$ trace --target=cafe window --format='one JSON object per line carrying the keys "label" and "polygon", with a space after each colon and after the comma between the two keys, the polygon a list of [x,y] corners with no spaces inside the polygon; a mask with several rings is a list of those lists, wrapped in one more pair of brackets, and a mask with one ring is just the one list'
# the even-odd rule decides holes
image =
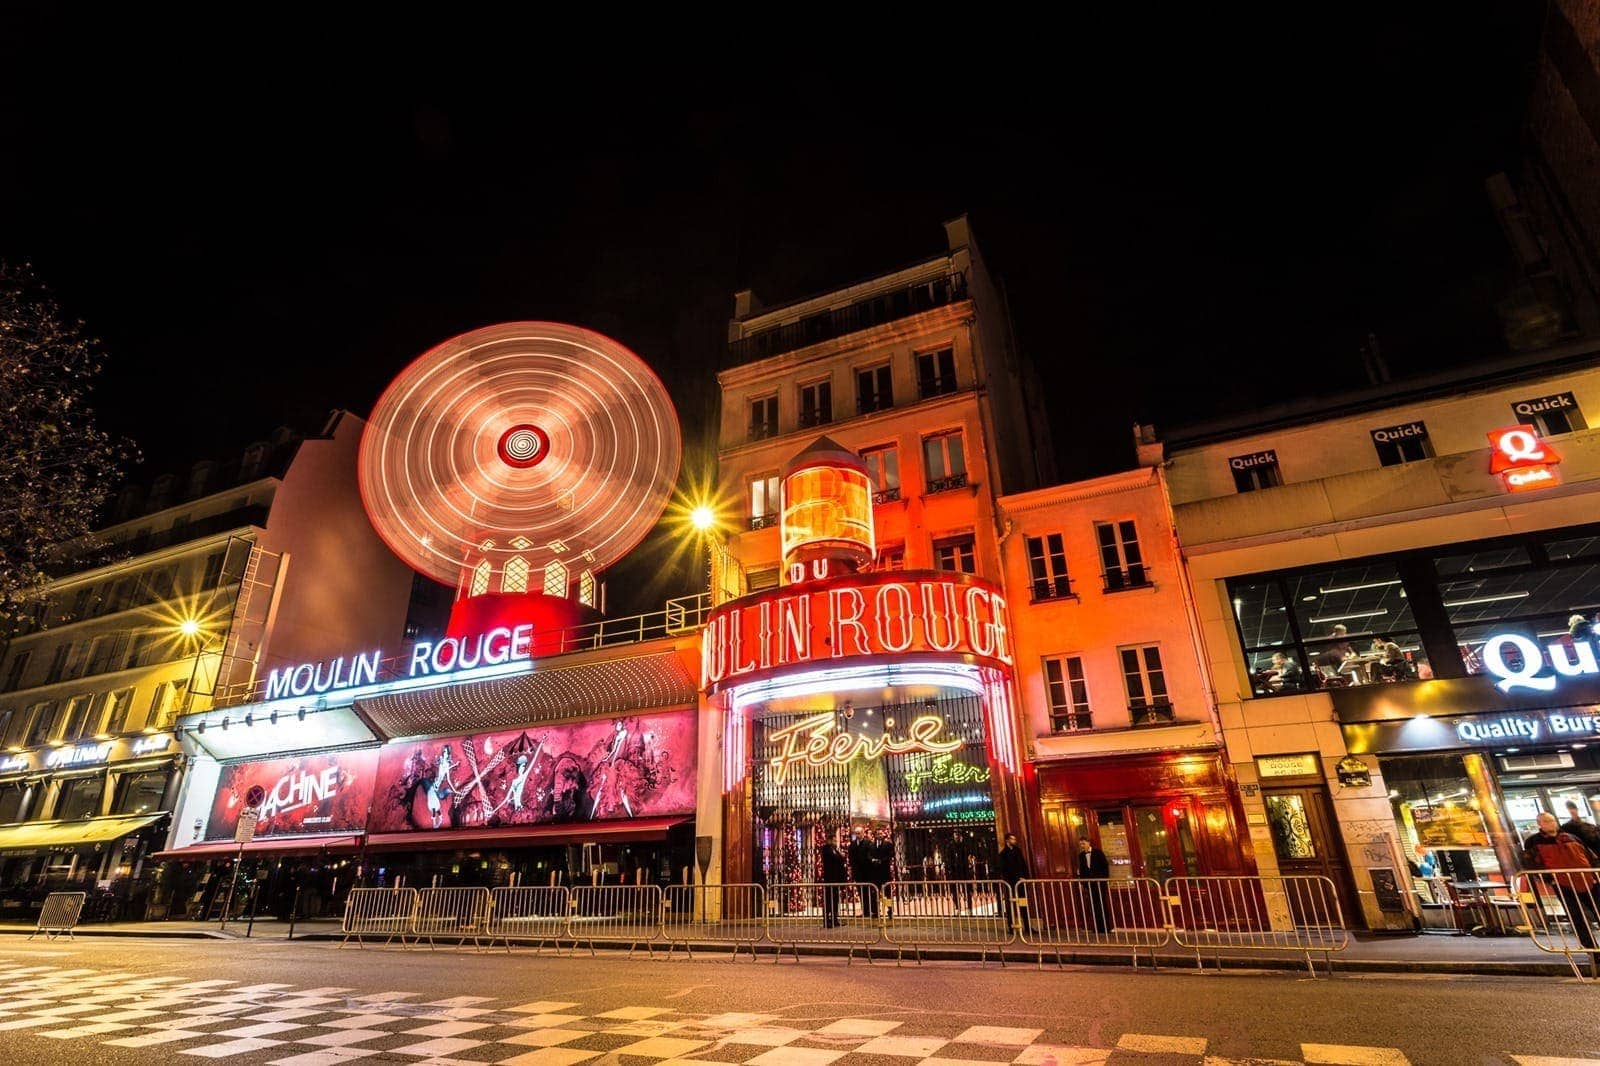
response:
{"label": "cafe window", "polygon": [[1421,900],[1445,903],[1442,881],[1473,882],[1509,879],[1516,872],[1503,870],[1493,849],[1488,824],[1480,808],[1462,755],[1380,757],[1380,764],[1392,808],[1396,833]]}
{"label": "cafe window", "polygon": [[1588,426],[1572,392],[1556,394],[1516,401],[1511,405],[1513,414],[1519,424],[1533,425],[1541,437],[1548,437],[1584,429]]}
{"label": "cafe window", "polygon": [[917,354],[917,366],[919,394],[922,399],[955,392],[957,387],[953,348],[947,347],[934,351]]}
{"label": "cafe window", "polygon": [[893,406],[892,369],[890,364],[886,363],[874,367],[858,369],[856,373],[858,400],[858,413],[864,414],[888,409]]}
{"label": "cafe window", "polygon": [[973,535],[967,534],[962,536],[942,539],[934,542],[935,569],[972,574],[976,572],[975,563],[975,543]]}
{"label": "cafe window", "polygon": [[1055,656],[1044,658],[1044,667],[1051,727],[1052,732],[1074,732],[1092,729],[1092,718],[1082,657],[1076,656]]}
{"label": "cafe window", "polygon": [[800,389],[800,425],[805,428],[826,424],[832,421],[831,381],[826,379],[802,385]]}
{"label": "cafe window", "polygon": [[923,441],[923,456],[928,493],[933,493],[961,486],[967,484],[967,472],[964,450],[964,438],[962,432],[956,431],[927,437]]}
{"label": "cafe window", "polygon": [[1113,522],[1095,522],[1096,536],[1101,560],[1104,588],[1108,592],[1147,586],[1151,583],[1140,552],[1135,521],[1130,519]]}
{"label": "cafe window", "polygon": [[1029,561],[1030,584],[1032,599],[1036,601],[1072,596],[1072,592],[1064,547],[1063,536],[1059,533],[1052,533],[1039,536],[1032,536],[1025,538]]}
{"label": "cafe window", "polygon": [[901,487],[897,447],[890,445],[862,450],[861,455],[873,488],[873,502],[879,504],[898,500],[901,495]]}
{"label": "cafe window", "polygon": [[125,773],[118,776],[112,813],[131,815],[144,814],[160,810],[169,774],[165,769],[138,773]]}
{"label": "cafe window", "polygon": [[1431,676],[1406,590],[1394,561],[1376,560],[1230,580],[1227,585],[1256,696],[1265,696]]}
{"label": "cafe window", "polygon": [[1433,451],[1425,424],[1419,421],[1372,430],[1371,437],[1381,465],[1386,466],[1398,465],[1433,457]]}
{"label": "cafe window", "polygon": [[765,439],[776,435],[778,427],[778,397],[774,394],[751,400],[749,406],[749,436],[751,440]]}
{"label": "cafe window", "polygon": [[767,474],[752,479],[749,483],[749,527],[753,530],[766,528],[776,524],[776,518],[779,506],[779,488],[780,480],[777,474]]}
{"label": "cafe window", "polygon": [[1119,654],[1123,671],[1131,718],[1134,725],[1160,724],[1173,721],[1173,711],[1168,694],[1159,645],[1120,647]]}
{"label": "cafe window", "polygon": [[73,820],[94,817],[100,815],[104,784],[103,774],[97,773],[91,776],[69,779],[61,783],[59,800],[56,807],[55,818],[59,820]]}

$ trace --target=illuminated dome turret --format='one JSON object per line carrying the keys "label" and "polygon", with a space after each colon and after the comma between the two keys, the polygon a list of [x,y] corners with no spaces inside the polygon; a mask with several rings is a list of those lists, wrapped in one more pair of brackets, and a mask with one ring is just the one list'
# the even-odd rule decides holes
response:
{"label": "illuminated dome turret", "polygon": [[830,574],[855,572],[875,557],[872,488],[866,467],[860,457],[824,435],[787,463],[782,472],[782,507],[780,517],[784,572],[788,578],[797,566],[814,571],[819,560],[826,560],[825,571]]}

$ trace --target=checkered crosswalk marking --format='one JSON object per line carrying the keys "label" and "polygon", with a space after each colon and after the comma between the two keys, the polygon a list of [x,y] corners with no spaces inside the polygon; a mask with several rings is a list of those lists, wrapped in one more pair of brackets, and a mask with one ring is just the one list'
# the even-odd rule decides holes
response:
{"label": "checkered crosswalk marking", "polygon": [[[762,1012],[691,1013],[655,1003],[591,1009],[582,1002],[550,999],[521,1002],[471,994],[430,1000],[416,992],[203,980],[12,963],[0,958],[0,1032],[70,1044],[79,1041],[123,1049],[147,1049],[176,1063],[241,1058],[284,1066],[328,1066],[365,1060],[405,1060],[428,1066],[493,1063],[517,1066],[569,1066],[642,1060],[650,1066],[864,1066],[1037,1066],[1115,1066],[1149,1060],[1205,1066],[1407,1065],[1407,1057],[1397,1048],[1320,1044],[1302,1044],[1295,1060],[1220,1056],[1205,1037],[1189,1034],[1123,1033],[1112,1047],[1086,1047],[1050,1041],[1047,1030],[999,1025],[930,1025],[925,1017],[912,1026],[898,1019],[845,1017],[811,1023]],[[1600,1059],[1507,1056],[1522,1066],[1600,1066]]]}

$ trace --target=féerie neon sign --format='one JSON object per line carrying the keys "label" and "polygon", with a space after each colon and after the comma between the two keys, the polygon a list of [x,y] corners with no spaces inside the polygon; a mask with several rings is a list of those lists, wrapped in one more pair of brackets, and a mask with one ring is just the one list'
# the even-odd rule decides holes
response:
{"label": "f\u00e9erie neon sign", "polygon": [[953,752],[964,744],[960,739],[940,739],[938,735],[944,724],[938,716],[924,715],[911,720],[903,739],[889,736],[871,737],[837,729],[839,720],[832,711],[815,715],[769,733],[769,740],[780,745],[779,751],[769,759],[773,784],[782,784],[786,779],[790,768],[797,764],[819,767],[845,764],[857,758],[876,759],[888,754],[919,752],[938,754]]}

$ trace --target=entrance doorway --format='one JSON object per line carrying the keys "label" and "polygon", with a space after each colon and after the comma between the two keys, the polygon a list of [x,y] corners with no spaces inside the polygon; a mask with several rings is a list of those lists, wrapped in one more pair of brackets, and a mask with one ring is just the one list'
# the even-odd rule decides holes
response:
{"label": "entrance doorway", "polygon": [[[1280,873],[1287,875],[1308,875],[1328,878],[1335,886],[1346,925],[1354,927],[1365,926],[1359,903],[1351,886],[1349,870],[1337,832],[1329,798],[1323,786],[1263,788],[1263,798]],[[1315,921],[1319,916],[1297,915],[1300,920]],[[1291,896],[1293,903],[1305,903],[1305,898]]]}

